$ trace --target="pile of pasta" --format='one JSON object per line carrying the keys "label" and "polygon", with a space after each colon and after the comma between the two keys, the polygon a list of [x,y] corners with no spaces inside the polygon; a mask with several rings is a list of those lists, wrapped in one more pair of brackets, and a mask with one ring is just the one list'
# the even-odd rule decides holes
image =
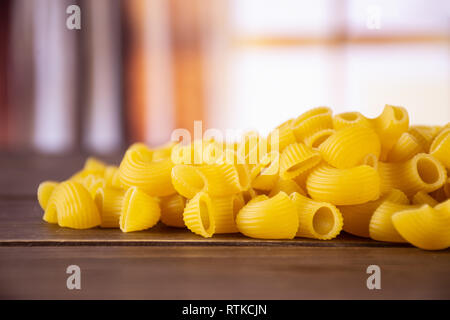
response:
{"label": "pile of pasta", "polygon": [[108,165],[91,157],[87,160],[83,169],[64,182],[48,181],[41,183],[38,189],[38,198],[46,222],[69,228],[82,229],[97,227],[108,228],[120,228],[124,233],[152,228],[159,222],[171,227],[187,228],[194,233],[206,238],[218,234],[239,232],[249,237],[261,239],[290,239],[304,237],[325,240],[333,239],[343,230],[353,235],[389,242],[408,242],[422,249],[435,250],[448,248],[450,242],[450,126],[410,126],[408,112],[402,107],[386,105],[377,118],[368,118],[358,112],[349,112],[333,115],[331,109],[324,107],[315,108],[278,126],[265,138],[254,132],[246,133],[238,142],[224,142],[213,139],[197,140],[187,144],[173,142],[153,149],[141,143],[134,144],[126,152],[119,167]]}

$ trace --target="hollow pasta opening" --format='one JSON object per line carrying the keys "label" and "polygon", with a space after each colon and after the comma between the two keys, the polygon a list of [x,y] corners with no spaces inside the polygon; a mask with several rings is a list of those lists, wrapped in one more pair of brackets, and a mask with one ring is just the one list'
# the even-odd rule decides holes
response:
{"label": "hollow pasta opening", "polygon": [[335,131],[332,129],[325,129],[327,130],[322,130],[313,135],[305,141],[306,144],[311,147],[316,149],[332,135]]}
{"label": "hollow pasta opening", "polygon": [[318,156],[313,156],[315,157],[311,157],[292,166],[287,169],[287,172],[292,173],[302,169],[307,168],[308,169],[312,167],[319,161],[320,161],[320,157]]}
{"label": "hollow pasta opening", "polygon": [[440,177],[440,173],[436,165],[431,159],[427,158],[421,158],[417,160],[416,166],[418,174],[421,180],[427,184],[433,184],[437,182],[438,181]]}
{"label": "hollow pasta opening", "polygon": [[373,154],[368,154],[364,157],[363,162],[364,163],[362,164],[367,165],[377,170],[378,166],[378,161],[377,157]]}
{"label": "hollow pasta opening", "polygon": [[199,209],[201,222],[203,226],[204,230],[208,230],[210,227],[209,208],[206,202],[203,198],[200,198],[199,201]]}
{"label": "hollow pasta opening", "polygon": [[335,224],[335,218],[333,212],[329,207],[323,206],[318,209],[315,213],[313,219],[313,227],[315,231],[316,232],[321,235],[325,235],[329,233],[333,228]]}
{"label": "hollow pasta opening", "polygon": [[176,175],[188,186],[193,189],[195,193],[197,193],[201,191],[205,186],[205,182],[203,178],[199,173],[194,167],[187,166],[183,166],[176,171]]}
{"label": "hollow pasta opening", "polygon": [[399,121],[403,120],[405,116],[404,111],[400,108],[396,107],[392,107],[392,108],[394,115],[395,120]]}
{"label": "hollow pasta opening", "polygon": [[298,117],[292,124],[294,127],[298,127],[304,121],[313,117],[321,115],[325,115],[329,114],[331,115],[330,109],[327,107],[319,107],[317,108],[316,108],[306,112]]}
{"label": "hollow pasta opening", "polygon": [[345,112],[347,113],[343,113],[339,115],[338,116],[338,117],[345,121],[352,122],[353,122],[359,119],[359,114],[355,112]]}
{"label": "hollow pasta opening", "polygon": [[244,190],[248,188],[250,184],[250,178],[249,173],[245,165],[235,165],[238,175],[239,184]]}

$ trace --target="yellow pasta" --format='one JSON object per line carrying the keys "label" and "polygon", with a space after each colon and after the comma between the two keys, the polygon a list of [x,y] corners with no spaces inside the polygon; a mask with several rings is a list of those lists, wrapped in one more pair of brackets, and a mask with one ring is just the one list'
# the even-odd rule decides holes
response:
{"label": "yellow pasta", "polygon": [[244,202],[243,198],[239,194],[235,194],[235,195],[223,197],[211,197],[211,203],[212,213],[215,224],[215,233],[219,234],[224,233],[234,233],[238,232],[236,225],[235,219],[238,212],[244,206]]}
{"label": "yellow pasta", "polygon": [[376,118],[372,120],[373,125],[376,131],[380,138],[382,150],[381,153],[381,159],[384,160],[391,149],[399,138],[404,132],[408,130],[409,124],[409,117],[407,112],[405,108],[390,105],[386,105],[381,114]]}
{"label": "yellow pasta", "polygon": [[408,129],[408,133],[412,135],[421,146],[423,148],[424,152],[428,152],[432,142],[439,132],[436,128],[430,127],[420,126],[413,126]]}
{"label": "yellow pasta", "polygon": [[194,233],[207,238],[211,237],[215,232],[215,223],[214,216],[212,210],[213,210],[210,196],[204,192],[199,192],[190,200],[188,202],[183,213],[183,218],[184,222],[188,229]]}
{"label": "yellow pasta", "polygon": [[421,143],[415,136],[408,132],[404,132],[397,141],[389,152],[387,158],[388,162],[401,162],[406,161],[410,159],[417,154],[425,152],[426,150]]}
{"label": "yellow pasta", "polygon": [[256,191],[252,188],[247,189],[249,190],[244,191],[241,193],[244,200],[244,203],[246,203],[248,202],[257,196],[257,195]]}
{"label": "yellow pasta", "polygon": [[381,145],[378,136],[370,127],[362,126],[351,126],[336,132],[320,145],[319,149],[325,161],[337,168],[350,168],[362,164],[363,161],[368,154],[373,154],[377,158],[379,157]]}
{"label": "yellow pasta", "polygon": [[167,159],[171,157],[172,150],[177,143],[173,141],[171,141],[167,143],[152,150],[152,160],[155,161],[163,160]]}
{"label": "yellow pasta", "polygon": [[402,190],[409,198],[419,191],[430,192],[438,189],[445,183],[447,176],[445,169],[441,163],[435,158],[429,154],[419,153],[411,159],[405,162],[397,163],[388,163],[380,162],[378,168],[381,179],[381,192],[385,193],[394,188]]}
{"label": "yellow pasta", "polygon": [[322,165],[310,174],[307,179],[307,191],[313,200],[328,202],[337,205],[346,205],[359,204],[377,199],[380,195],[380,178],[376,170],[370,166],[364,165],[346,169],[337,169],[327,165]]}
{"label": "yellow pasta", "polygon": [[88,190],[91,195],[93,199],[95,198],[98,190],[105,187],[106,186],[106,182],[104,178],[91,174],[86,177],[80,180],[80,183]]}
{"label": "yellow pasta", "polygon": [[346,112],[344,113],[338,114],[333,117],[333,128],[336,130],[340,130],[348,127],[355,126],[361,126],[372,127],[372,125],[369,119],[363,116],[361,113],[357,112]]}
{"label": "yellow pasta", "polygon": [[45,210],[47,206],[49,200],[55,188],[58,184],[58,182],[52,181],[46,181],[39,184],[37,194],[39,204],[42,209]]}
{"label": "yellow pasta", "polygon": [[83,229],[92,228],[100,225],[101,221],[100,215],[93,199],[89,192],[85,188],[84,186],[77,182],[69,180],[61,183],[55,188],[48,202],[43,219],[50,223],[58,223],[59,226],[63,227],[67,227],[75,229]]}
{"label": "yellow pasta", "polygon": [[439,250],[448,248],[450,245],[450,200],[447,201],[433,208],[426,204],[418,208],[411,209],[398,212],[392,216],[392,221],[395,228],[400,235],[410,243],[417,247],[427,250]]}
{"label": "yellow pasta", "polygon": [[123,200],[123,204],[119,221],[120,229],[124,232],[130,232],[144,230],[151,228],[160,220],[160,207],[157,199],[148,195],[141,189],[137,187],[130,187],[126,192]]}
{"label": "yellow pasta", "polygon": [[104,178],[107,186],[111,187],[120,188],[121,188],[121,186],[119,174],[119,168],[115,166],[107,166],[104,174]]}
{"label": "yellow pasta", "polygon": [[330,136],[336,132],[334,129],[325,129],[318,131],[304,139],[304,142],[306,146],[314,149],[318,149],[323,142],[327,140]]}
{"label": "yellow pasta", "polygon": [[438,201],[437,201],[432,197],[426,193],[422,191],[419,191],[413,196],[412,201],[413,204],[420,205],[427,204],[433,207],[438,204]]}
{"label": "yellow pasta", "polygon": [[267,142],[269,143],[270,151],[274,151],[281,152],[289,145],[296,142],[296,138],[293,131],[292,126],[294,120],[292,119],[282,124],[272,131],[267,138]]}
{"label": "yellow pasta", "polygon": [[262,159],[260,163],[253,168],[250,175],[252,181],[251,183],[251,187],[258,190],[269,191],[273,188],[275,184],[279,177],[279,168],[280,158],[278,152],[270,152]]}
{"label": "yellow pasta", "polygon": [[83,169],[74,174],[70,179],[75,181],[80,182],[85,178],[90,175],[94,175],[98,177],[103,177],[105,173],[106,169],[106,164],[99,160],[93,157],[89,157],[85,162]]}
{"label": "yellow pasta", "polygon": [[127,187],[135,186],[140,188],[148,194],[152,196],[167,196],[175,193],[171,178],[171,172],[174,165],[169,158],[161,160],[155,161],[152,160],[152,152],[146,147],[139,143],[138,145],[132,146],[126,153],[119,167],[120,177],[121,183]]}
{"label": "yellow pasta", "polygon": [[302,143],[293,143],[284,149],[280,157],[280,177],[285,180],[291,179],[297,176],[311,168],[317,165],[321,160],[321,156],[319,152],[313,149],[308,147]]}
{"label": "yellow pasta", "polygon": [[269,197],[275,196],[277,194],[281,191],[285,192],[287,195],[291,195],[292,193],[296,192],[302,195],[306,195],[306,192],[293,180],[287,180],[279,179],[276,183],[273,188],[270,192]]}
{"label": "yellow pasta", "polygon": [[440,161],[447,169],[450,169],[450,128],[443,130],[433,141],[430,148],[430,154]]}
{"label": "yellow pasta", "polygon": [[326,107],[319,107],[310,110],[304,113],[295,119],[292,123],[292,127],[297,141],[302,142],[308,137],[321,130],[333,128],[332,117],[332,112],[330,108]]}
{"label": "yellow pasta", "polygon": [[123,205],[124,205],[124,198],[125,194],[123,190],[111,187],[105,187],[97,190],[95,197],[95,202],[99,211],[101,215],[101,222],[100,227],[105,228],[120,228],[120,223],[119,223]]}
{"label": "yellow pasta", "polygon": [[326,202],[318,202],[310,199],[295,192],[290,196],[296,208],[299,220],[299,226],[296,235],[300,237],[315,238],[313,239],[327,240],[335,238],[341,231],[343,226],[343,218],[339,210],[331,204]]}
{"label": "yellow pasta", "polygon": [[185,225],[183,219],[183,213],[186,203],[186,199],[177,193],[173,195],[160,198],[161,220],[166,226],[178,227],[182,228],[186,226]]}
{"label": "yellow pasta", "polygon": [[344,223],[343,230],[349,233],[357,236],[369,238],[370,237],[369,230],[370,219],[375,211],[383,202],[388,201],[406,205],[410,203],[406,195],[401,190],[393,189],[389,192],[376,200],[357,205],[339,206],[338,207],[344,219]]}
{"label": "yellow pasta", "polygon": [[294,239],[298,228],[298,216],[296,208],[288,196],[283,191],[278,194],[271,198],[264,195],[258,196],[245,205],[239,212],[236,218],[236,222],[238,230],[245,235],[253,238],[266,239]]}

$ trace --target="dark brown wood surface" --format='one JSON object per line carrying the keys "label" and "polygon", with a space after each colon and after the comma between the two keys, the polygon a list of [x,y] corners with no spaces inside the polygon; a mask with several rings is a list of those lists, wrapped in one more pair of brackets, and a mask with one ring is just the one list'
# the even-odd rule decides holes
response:
{"label": "dark brown wood surface", "polygon": [[[137,299],[311,299],[316,298],[377,299],[381,298],[398,299],[420,298],[427,299],[450,299],[450,251],[427,252],[407,245],[382,243],[345,234],[332,241],[301,239],[282,241],[250,239],[238,234],[216,235],[210,239],[203,239],[183,229],[171,228],[160,225],[147,231],[124,234],[120,230],[108,229],[73,230],[48,224],[41,220],[42,212],[37,203],[35,194],[38,182],[49,179],[60,180],[68,177],[82,166],[84,158],[79,156],[0,155],[0,298],[63,299],[97,298],[102,299],[132,298]],[[66,286],[66,267],[73,264],[79,265],[82,271],[82,290],[68,290]],[[366,268],[373,263],[381,267],[381,290],[368,290],[366,286],[367,277]]]}

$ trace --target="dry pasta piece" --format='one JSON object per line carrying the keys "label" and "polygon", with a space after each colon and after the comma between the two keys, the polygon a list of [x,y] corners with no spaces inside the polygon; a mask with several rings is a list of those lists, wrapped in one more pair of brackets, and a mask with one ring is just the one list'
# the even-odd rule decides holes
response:
{"label": "dry pasta piece", "polygon": [[332,110],[327,107],[318,107],[310,110],[304,113],[295,119],[292,123],[292,127],[297,141],[302,142],[308,137],[319,131],[326,129],[333,129],[332,118]]}
{"label": "dry pasta piece", "polygon": [[167,159],[171,157],[173,147],[178,143],[174,141],[169,141],[169,142],[152,150],[152,160],[155,161]]}
{"label": "dry pasta piece", "polygon": [[95,198],[98,190],[105,187],[106,186],[106,182],[104,178],[102,177],[97,176],[93,174],[91,174],[79,181],[88,191],[93,199]]}
{"label": "dry pasta piece", "polygon": [[123,200],[123,204],[119,221],[121,232],[130,232],[144,230],[151,228],[160,220],[160,209],[158,199],[150,196],[141,189],[137,187],[130,187],[126,192]]}
{"label": "dry pasta piece", "polygon": [[333,128],[336,130],[340,130],[348,127],[355,126],[359,125],[360,126],[372,127],[372,124],[369,119],[362,115],[361,113],[357,112],[347,112],[339,114],[338,114],[333,117]]}
{"label": "dry pasta piece", "polygon": [[330,136],[336,132],[334,129],[325,129],[318,131],[304,139],[304,142],[306,146],[314,149],[318,149],[323,142],[327,140]]}
{"label": "dry pasta piece", "polygon": [[[43,210],[45,210],[47,206],[49,200],[55,188],[59,183],[54,181],[46,181],[39,184],[37,194],[39,204]],[[56,223],[56,221],[53,222]]]}
{"label": "dry pasta piece", "polygon": [[343,129],[336,132],[320,145],[319,149],[325,161],[337,168],[350,168],[361,164],[367,155],[371,154],[378,158],[380,154],[381,145],[378,137],[374,130],[369,127],[363,126],[352,126]]}
{"label": "dry pasta piece", "polygon": [[223,197],[212,197],[211,200],[212,211],[213,218],[215,222],[215,233],[219,234],[224,233],[234,233],[238,232],[235,220],[236,216],[240,209],[244,206],[244,202],[243,197],[239,194]]}
{"label": "dry pasta piece", "polygon": [[385,201],[376,209],[372,216],[370,221],[369,228],[370,237],[375,240],[382,241],[403,243],[407,241],[398,233],[395,229],[391,219],[394,214],[400,211],[416,208],[418,206],[400,204],[389,201]]}
{"label": "dry pasta piece", "polygon": [[165,225],[173,227],[178,227],[182,228],[186,226],[185,225],[183,219],[183,213],[186,203],[186,199],[182,196],[178,194],[168,196],[160,198],[161,220]]}
{"label": "dry pasta piece", "polygon": [[302,143],[293,143],[284,149],[280,157],[280,177],[285,180],[292,179],[311,168],[317,165],[321,160],[321,156],[319,152],[313,149],[308,147]]}
{"label": "dry pasta piece", "polygon": [[418,208],[411,209],[398,212],[392,216],[392,221],[397,232],[410,243],[419,248],[427,250],[439,250],[448,248],[450,245],[450,200],[446,201],[433,208],[426,204]]}
{"label": "dry pasta piece", "polygon": [[296,234],[297,236],[324,240],[334,239],[341,231],[343,226],[343,218],[339,210],[332,204],[325,202],[317,202],[295,192],[296,193],[291,194],[291,198],[297,210],[299,221],[299,227]]}
{"label": "dry pasta piece", "polygon": [[316,169],[308,176],[307,183],[307,191],[313,200],[328,202],[337,205],[350,205],[363,203],[377,199],[380,195],[380,178],[376,170],[370,166],[364,165],[346,169],[337,169],[327,165],[322,165]]}
{"label": "dry pasta piece", "polygon": [[338,207],[344,219],[344,223],[343,230],[349,233],[357,236],[369,238],[370,237],[369,230],[369,226],[371,218],[376,209],[384,202],[387,201],[406,205],[410,203],[406,195],[401,190],[393,189],[388,193],[376,200],[357,205],[339,206]]}
{"label": "dry pasta piece", "polygon": [[100,227],[105,228],[120,228],[120,218],[122,210],[124,200],[125,192],[121,189],[110,187],[105,187],[97,190],[95,198],[95,202],[99,211],[101,215],[101,222]]}
{"label": "dry pasta piece", "polygon": [[152,196],[167,196],[175,193],[175,190],[172,184],[171,177],[171,172],[174,165],[169,158],[157,161],[152,161],[152,152],[146,146],[139,144],[131,147],[125,154],[119,168],[121,183],[127,187],[135,186],[140,188],[148,194]]}
{"label": "dry pasta piece", "polygon": [[289,145],[296,142],[296,138],[293,131],[292,126],[294,120],[290,119],[279,126],[269,133],[267,140],[268,144],[269,142],[270,151],[274,151],[281,152]]}
{"label": "dry pasta piece", "polygon": [[430,192],[439,189],[445,182],[447,176],[444,166],[435,158],[429,154],[421,153],[415,156],[411,159],[405,162],[397,163],[388,163],[380,162],[378,168],[381,179],[381,192],[385,193],[394,188],[402,190],[409,198],[419,191]]}
{"label": "dry pasta piece", "polygon": [[430,148],[430,154],[440,161],[447,169],[450,169],[450,128],[443,130],[433,141]]}
{"label": "dry pasta piece", "polygon": [[397,141],[389,152],[387,158],[388,162],[401,162],[406,161],[410,159],[417,154],[425,152],[426,150],[421,143],[415,136],[408,132],[404,132]]}
{"label": "dry pasta piece", "polygon": [[438,201],[437,201],[432,197],[428,194],[422,191],[419,191],[413,196],[412,201],[413,204],[420,205],[427,204],[433,207],[438,204]]}
{"label": "dry pasta piece", "polygon": [[380,138],[382,150],[381,153],[381,159],[384,160],[387,156],[388,153],[392,148],[396,142],[403,133],[408,130],[409,124],[409,117],[407,111],[402,107],[386,105],[383,110],[381,114],[376,118],[372,120],[373,125],[376,131]]}
{"label": "dry pasta piece", "polygon": [[244,203],[248,203],[251,200],[257,196],[257,195],[256,191],[252,188],[247,189],[249,190],[244,191],[241,193],[244,200]]}
{"label": "dry pasta piece", "polygon": [[202,156],[203,158],[203,140],[195,140],[194,142],[189,144],[179,143],[175,145],[172,149],[171,154],[171,159],[174,164],[178,164],[195,165],[203,163]]}
{"label": "dry pasta piece", "polygon": [[306,195],[306,192],[293,180],[287,180],[279,179],[276,183],[272,190],[270,191],[269,196],[270,197],[274,196],[280,192],[281,191],[285,192],[287,195],[291,195],[292,193],[296,192],[302,195]]}
{"label": "dry pasta piece", "polygon": [[276,182],[279,178],[279,168],[280,158],[278,152],[270,152],[262,159],[260,163],[253,168],[250,175],[251,181],[251,187],[258,190],[266,191],[270,191],[274,186]]}
{"label": "dry pasta piece", "polygon": [[90,175],[94,175],[98,177],[103,177],[105,173],[106,169],[106,164],[99,160],[93,157],[89,157],[85,162],[83,169],[74,174],[70,179],[75,181],[80,182],[85,178]]}
{"label": "dry pasta piece", "polygon": [[408,133],[412,135],[421,146],[423,148],[424,152],[428,152],[430,147],[433,140],[439,132],[435,128],[422,126],[413,126],[408,129]]}
{"label": "dry pasta piece", "polygon": [[67,227],[75,229],[83,229],[92,228],[100,225],[101,221],[100,215],[92,197],[85,187],[78,182],[69,180],[61,183],[54,190],[48,202],[43,219],[48,222],[53,223],[57,222],[60,227]]}
{"label": "dry pasta piece", "polygon": [[249,237],[263,239],[294,239],[298,228],[298,216],[296,208],[288,196],[284,192],[280,192],[275,196],[270,198],[265,195],[261,195],[255,198],[245,205],[239,212],[236,218],[237,229],[243,234]]}
{"label": "dry pasta piece", "polygon": [[194,233],[207,238],[211,237],[215,232],[215,223],[212,205],[210,196],[204,192],[199,192],[190,200],[188,202],[183,213],[183,218],[184,222],[188,229]]}
{"label": "dry pasta piece", "polygon": [[107,186],[120,188],[120,184],[119,186],[114,185],[117,181],[115,180],[117,176],[119,173],[119,168],[115,166],[107,166],[104,174],[104,178]]}

